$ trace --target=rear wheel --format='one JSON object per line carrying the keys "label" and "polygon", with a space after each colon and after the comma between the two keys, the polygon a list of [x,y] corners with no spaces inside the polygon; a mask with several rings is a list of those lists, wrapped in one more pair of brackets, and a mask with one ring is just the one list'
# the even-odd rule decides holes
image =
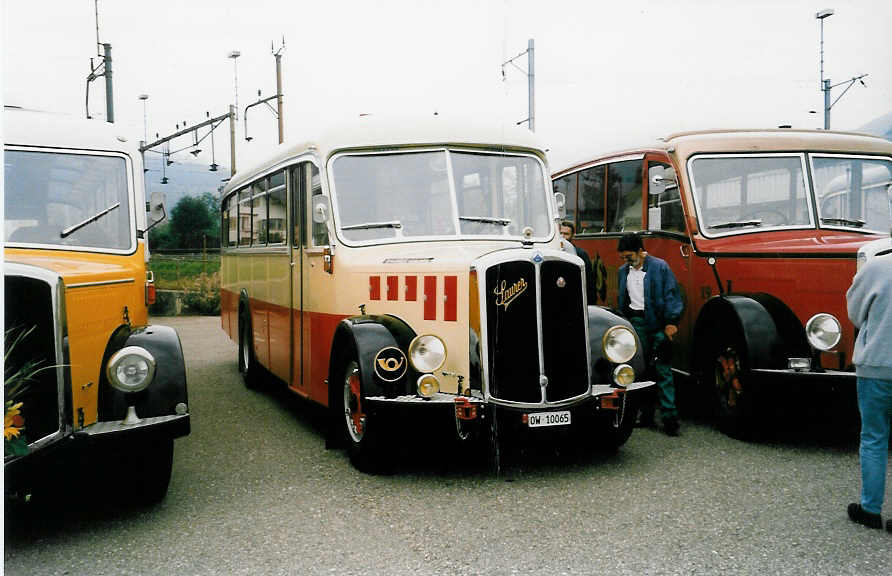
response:
{"label": "rear wheel", "polygon": [[253,336],[248,313],[244,311],[239,318],[239,344],[238,348],[239,370],[242,376],[245,386],[250,389],[256,389],[260,380],[259,373],[259,368],[257,365],[253,347]]}
{"label": "rear wheel", "polygon": [[347,451],[352,464],[361,471],[371,473],[388,473],[392,468],[391,454],[385,447],[385,422],[368,412],[363,392],[360,371],[354,351],[342,365],[340,381],[341,393],[339,397],[342,416],[341,421],[347,446]]}

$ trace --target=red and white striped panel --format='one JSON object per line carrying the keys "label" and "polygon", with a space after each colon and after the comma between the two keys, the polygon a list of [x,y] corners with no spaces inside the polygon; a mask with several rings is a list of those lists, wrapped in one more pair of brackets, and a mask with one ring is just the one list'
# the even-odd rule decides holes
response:
{"label": "red and white striped panel", "polygon": [[458,281],[457,276],[440,276],[426,275],[421,276],[411,275],[404,276],[394,275],[374,275],[369,277],[369,299],[375,301],[392,301],[413,302],[418,301],[419,277],[421,281],[421,299],[423,303],[423,316],[425,320],[437,320],[438,306],[438,295],[443,304],[443,321],[457,322]]}

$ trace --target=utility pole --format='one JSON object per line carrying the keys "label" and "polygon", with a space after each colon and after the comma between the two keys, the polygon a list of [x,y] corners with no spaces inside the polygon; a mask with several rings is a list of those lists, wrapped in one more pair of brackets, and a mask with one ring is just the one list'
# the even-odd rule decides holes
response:
{"label": "utility pole", "polygon": [[112,48],[110,43],[103,43],[105,68],[104,73],[105,78],[107,119],[107,123],[114,123],[113,83],[112,54]]}
{"label": "utility pole", "polygon": [[[535,132],[535,94],[534,96],[535,80],[534,45],[534,40],[529,38],[527,50],[502,63],[502,79],[505,80],[505,69],[506,65],[510,64],[525,74],[528,78],[528,117],[516,123],[519,125],[526,121],[530,130]],[[514,61],[524,55],[526,53],[528,60],[528,69],[524,70],[514,63]]]}
{"label": "utility pole", "polygon": [[230,105],[229,110],[229,121],[231,145],[231,167],[230,176],[234,175],[236,171],[236,141],[235,134],[236,130],[235,128],[236,114],[237,114],[235,105]]}
{"label": "utility pole", "polygon": [[[282,91],[281,54],[284,47],[284,37],[282,45],[278,50],[273,49],[272,53],[276,61],[276,81],[277,91],[275,95],[265,98],[261,98],[245,107],[243,117],[244,123],[245,141],[252,141],[254,138],[248,135],[248,125],[247,118],[249,109],[260,104],[266,104],[277,118],[278,122],[278,141],[281,145],[284,141],[283,97]],[[274,99],[278,102],[275,109],[268,103]],[[262,94],[258,89],[258,98]]]}

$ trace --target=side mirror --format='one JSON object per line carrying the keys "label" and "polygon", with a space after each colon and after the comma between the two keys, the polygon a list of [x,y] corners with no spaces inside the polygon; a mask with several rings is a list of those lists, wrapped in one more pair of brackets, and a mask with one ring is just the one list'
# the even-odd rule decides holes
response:
{"label": "side mirror", "polygon": [[147,227],[145,231],[146,232],[165,220],[167,216],[165,206],[164,207],[165,198],[163,192],[156,191],[151,194],[150,199],[147,203],[146,207],[147,213]]}
{"label": "side mirror", "polygon": [[554,197],[557,214],[560,220],[565,220],[567,212],[566,209],[566,198],[563,192],[555,192]]}
{"label": "side mirror", "polygon": [[649,187],[649,193],[652,195],[660,194],[667,190],[678,186],[677,176],[673,167],[665,168],[661,166],[656,166],[650,169],[651,179],[653,186]]}
{"label": "side mirror", "polygon": [[329,199],[325,196],[321,195],[313,196],[312,218],[315,223],[322,224],[328,221],[330,216],[330,206]]}

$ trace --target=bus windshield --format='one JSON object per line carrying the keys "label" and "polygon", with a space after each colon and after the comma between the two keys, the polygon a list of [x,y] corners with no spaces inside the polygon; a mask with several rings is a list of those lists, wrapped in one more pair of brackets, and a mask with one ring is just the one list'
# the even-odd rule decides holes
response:
{"label": "bus windshield", "polygon": [[118,250],[130,250],[132,239],[127,167],[124,157],[55,152],[38,152],[6,149],[4,157],[4,240],[11,244],[57,245],[68,247],[83,247]]}
{"label": "bus windshield", "polygon": [[332,165],[333,196],[337,204],[339,234],[348,242],[359,242],[444,237],[479,237],[520,238],[526,226],[532,229],[534,238],[548,238],[552,233],[543,166],[534,156],[443,150],[411,152],[343,155],[335,158]]}
{"label": "bus windshield", "polygon": [[892,224],[892,163],[889,159],[835,155],[812,155],[814,184],[820,222],[823,227],[848,227],[873,232],[888,233]]}

